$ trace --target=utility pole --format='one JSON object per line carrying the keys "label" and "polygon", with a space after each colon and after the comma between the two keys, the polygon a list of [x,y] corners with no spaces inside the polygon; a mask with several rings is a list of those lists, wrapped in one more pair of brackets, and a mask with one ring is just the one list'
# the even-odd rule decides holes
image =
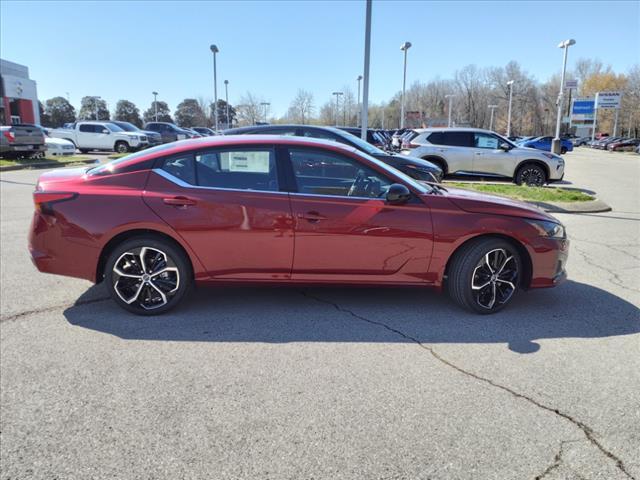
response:
{"label": "utility pole", "polygon": [[210,49],[213,54],[213,62],[214,84],[214,121],[216,134],[218,131],[218,119],[217,96],[217,74],[216,59],[216,55],[219,51],[218,47],[214,44],[210,45]]}
{"label": "utility pole", "polygon": [[361,138],[366,141],[368,124],[368,104],[369,84],[370,62],[371,25],[372,0],[366,0],[365,31],[365,41],[364,64],[364,68],[363,73],[364,77],[363,96],[363,101],[361,113]]}
{"label": "utility pole", "polygon": [[335,126],[338,126],[339,122],[339,96],[343,95],[343,92],[334,92],[331,94],[336,96],[336,101],[335,120]]}
{"label": "utility pole", "polygon": [[158,113],[157,102],[157,98],[158,92],[154,91],[152,93],[154,97],[155,118],[155,122],[158,122]]}
{"label": "utility pole", "polygon": [[493,127],[494,111],[498,106],[499,105],[488,105],[488,107],[491,111],[490,118],[490,123],[489,130],[493,131]]}
{"label": "utility pole", "polygon": [[401,109],[400,128],[404,128],[405,121],[404,116],[405,118],[405,96],[406,82],[407,60],[407,55],[408,49],[413,45],[409,42],[406,42],[401,45],[401,49],[404,53],[404,57],[403,80],[403,84],[401,102]]}

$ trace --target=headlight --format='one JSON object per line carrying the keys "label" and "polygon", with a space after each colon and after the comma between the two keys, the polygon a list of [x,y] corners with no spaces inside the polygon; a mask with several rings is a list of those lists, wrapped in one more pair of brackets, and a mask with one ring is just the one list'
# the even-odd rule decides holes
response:
{"label": "headlight", "polygon": [[553,222],[549,221],[533,220],[527,220],[528,223],[538,230],[540,236],[551,238],[560,239],[566,238],[566,232],[564,226],[560,224]]}

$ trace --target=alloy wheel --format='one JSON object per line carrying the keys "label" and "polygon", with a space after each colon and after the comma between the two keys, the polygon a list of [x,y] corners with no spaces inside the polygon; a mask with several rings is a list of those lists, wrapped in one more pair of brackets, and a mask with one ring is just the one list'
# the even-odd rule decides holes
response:
{"label": "alloy wheel", "polygon": [[180,285],[180,274],[175,262],[164,252],[156,248],[144,246],[123,253],[116,261],[113,268],[113,289],[122,301],[130,305],[137,305],[146,310],[152,310],[166,305],[178,290]]}
{"label": "alloy wheel", "polygon": [[543,178],[542,174],[539,169],[531,167],[524,169],[521,175],[522,183],[533,186],[543,186]]}
{"label": "alloy wheel", "polygon": [[489,251],[479,262],[473,272],[471,283],[472,290],[476,303],[480,306],[485,309],[491,310],[508,302],[516,289],[519,274],[518,269],[518,263],[516,257],[505,249],[501,248]]}

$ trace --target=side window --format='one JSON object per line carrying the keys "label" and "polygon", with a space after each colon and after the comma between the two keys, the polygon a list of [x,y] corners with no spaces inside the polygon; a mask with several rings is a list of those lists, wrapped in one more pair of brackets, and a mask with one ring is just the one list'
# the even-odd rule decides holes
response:
{"label": "side window", "polygon": [[289,154],[297,184],[298,192],[309,194],[344,196],[365,197],[376,198],[384,196],[391,182],[381,174],[353,159],[344,156],[323,151],[308,149],[290,149]]}
{"label": "side window", "polygon": [[474,133],[474,141],[475,139],[474,145],[476,148],[480,148],[491,149],[495,150],[499,148],[499,138],[489,134],[481,133]]}
{"label": "side window", "polygon": [[168,173],[181,180],[192,185],[195,185],[195,175],[193,157],[191,154],[184,154],[164,159],[160,168]]}
{"label": "side window", "polygon": [[95,131],[92,124],[81,124],[79,127],[79,131],[85,133],[94,133]]}
{"label": "side window", "polygon": [[279,191],[276,166],[275,154],[272,149],[239,149],[201,152],[195,155],[197,185],[206,187],[266,191]]}
{"label": "side window", "polygon": [[264,133],[266,134],[273,135],[294,136],[296,135],[296,128],[288,128],[283,127],[279,128],[265,129]]}
{"label": "side window", "polygon": [[443,143],[443,133],[441,132],[432,132],[427,138],[427,139],[431,144],[438,145],[442,145]]}
{"label": "side window", "polygon": [[443,132],[443,145],[453,146],[468,147],[472,147],[474,144],[474,137],[472,132],[450,132],[446,131],[448,132]]}
{"label": "side window", "polygon": [[339,141],[336,135],[329,132],[324,131],[320,129],[314,129],[304,128],[303,131],[303,137],[322,139],[334,141]]}

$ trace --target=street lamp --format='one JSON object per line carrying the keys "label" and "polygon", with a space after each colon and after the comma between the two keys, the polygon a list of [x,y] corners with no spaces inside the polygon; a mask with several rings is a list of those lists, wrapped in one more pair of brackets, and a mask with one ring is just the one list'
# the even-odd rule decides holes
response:
{"label": "street lamp", "polygon": [[229,112],[228,90],[228,88],[229,80],[224,80],[225,88],[225,92],[226,112],[226,118],[227,128],[231,127],[230,123]]}
{"label": "street lamp", "polygon": [[363,77],[364,76],[360,75],[356,79],[358,83],[358,92],[357,101],[358,109],[357,122],[359,126],[360,124],[361,109],[360,100],[360,93],[361,81]]}
{"label": "street lamp", "polygon": [[488,105],[488,107],[491,111],[490,118],[490,123],[489,130],[493,131],[493,127],[494,111],[497,107],[498,109],[498,105]]}
{"label": "street lamp", "polygon": [[98,100],[102,99],[101,98],[100,96],[93,96],[92,98],[94,102],[94,111],[96,119],[97,120],[99,120],[99,116],[98,111],[99,111],[98,106]]}
{"label": "street lamp", "polygon": [[335,121],[335,125],[338,126],[338,122],[339,102],[339,96],[343,95],[343,92],[334,92],[331,94],[336,96],[336,104]]}
{"label": "street lamp", "polygon": [[507,131],[506,135],[508,138],[511,134],[511,123],[512,101],[512,97],[514,80],[511,80],[506,83],[509,87],[509,97],[508,110]]}
{"label": "street lamp", "polygon": [[267,122],[267,109],[270,104],[269,102],[261,102],[260,105],[264,106],[264,120],[266,124]]}
{"label": "street lamp", "polygon": [[154,91],[152,93],[154,97],[155,118],[155,122],[158,122],[158,115],[157,102],[157,98],[158,92]]}
{"label": "street lamp", "polygon": [[564,91],[564,86],[568,52],[568,47],[573,45],[576,43],[574,39],[569,39],[558,44],[558,48],[564,49],[562,73],[561,78],[560,89],[557,102],[557,108],[558,106],[555,136],[552,142],[552,152],[558,155],[561,151],[561,146],[560,133],[561,123],[562,107]]}
{"label": "street lamp", "polygon": [[210,45],[210,49],[213,54],[213,62],[214,84],[214,117],[215,131],[218,132],[218,120],[217,97],[217,74],[216,59],[216,55],[219,51],[218,47],[215,44]]}
{"label": "street lamp", "polygon": [[452,125],[452,101],[455,96],[454,94],[448,94],[444,96],[446,97],[445,98],[449,100],[448,111],[448,127],[450,128]]}
{"label": "street lamp", "polygon": [[406,81],[407,59],[407,55],[408,49],[413,45],[409,42],[405,42],[401,45],[401,49],[404,53],[403,83],[401,105],[400,128],[404,128],[405,118],[405,97]]}

